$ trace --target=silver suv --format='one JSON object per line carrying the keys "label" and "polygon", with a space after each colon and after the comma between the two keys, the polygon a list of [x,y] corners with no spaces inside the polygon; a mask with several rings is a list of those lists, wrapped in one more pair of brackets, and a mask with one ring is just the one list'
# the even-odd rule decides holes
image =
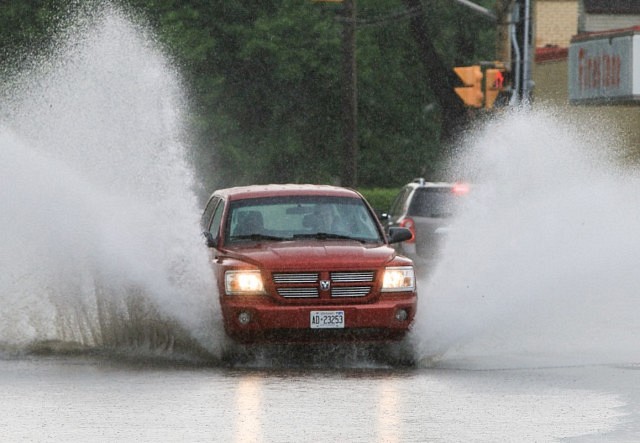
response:
{"label": "silver suv", "polygon": [[464,183],[428,182],[421,177],[403,187],[392,203],[389,213],[385,215],[387,229],[394,227],[406,227],[413,233],[413,238],[396,246],[399,252],[413,259],[416,265],[430,265],[438,258],[445,235],[450,229],[451,218],[456,214],[462,200],[469,193],[469,185]]}

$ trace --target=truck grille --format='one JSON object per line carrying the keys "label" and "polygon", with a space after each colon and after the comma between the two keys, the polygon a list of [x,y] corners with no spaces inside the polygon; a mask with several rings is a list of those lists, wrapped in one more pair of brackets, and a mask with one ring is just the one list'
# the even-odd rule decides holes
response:
{"label": "truck grille", "polygon": [[285,287],[283,288],[278,288],[278,294],[286,298],[314,298],[319,296],[319,292],[318,288],[296,288],[298,287],[290,288]]}
{"label": "truck grille", "polygon": [[[274,273],[272,276],[277,292],[281,297],[288,298],[319,298],[321,294],[320,288],[321,272],[308,272],[306,273]],[[331,287],[329,295],[333,298],[365,297],[370,294],[374,280],[374,271],[345,272],[341,271],[326,273],[329,277]]]}
{"label": "truck grille", "polygon": [[348,283],[353,282],[372,282],[374,274],[373,272],[331,272],[331,280],[334,282],[344,282]]}
{"label": "truck grille", "polygon": [[277,274],[273,274],[274,283],[279,284],[306,283],[313,283],[318,282],[319,278],[319,273],[279,273]]}
{"label": "truck grille", "polygon": [[371,288],[366,286],[364,287],[333,287],[331,293],[332,297],[364,297],[368,295]]}

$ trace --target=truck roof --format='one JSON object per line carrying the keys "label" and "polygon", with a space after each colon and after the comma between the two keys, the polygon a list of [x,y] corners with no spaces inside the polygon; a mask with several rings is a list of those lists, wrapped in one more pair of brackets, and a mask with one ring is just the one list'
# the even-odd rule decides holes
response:
{"label": "truck roof", "polygon": [[222,196],[232,200],[250,198],[271,197],[293,195],[321,195],[357,198],[361,198],[361,195],[356,191],[351,189],[328,185],[302,184],[267,184],[263,185],[257,185],[234,187],[217,190],[214,194]]}

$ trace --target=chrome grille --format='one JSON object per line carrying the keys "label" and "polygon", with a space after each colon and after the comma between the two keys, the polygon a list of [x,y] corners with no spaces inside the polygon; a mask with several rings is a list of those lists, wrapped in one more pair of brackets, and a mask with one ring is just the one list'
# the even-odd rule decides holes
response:
{"label": "chrome grille", "polygon": [[309,283],[314,283],[318,281],[319,277],[318,273],[273,273],[273,279],[276,284],[286,284]]}
{"label": "chrome grille", "polygon": [[334,282],[344,283],[355,282],[373,282],[374,272],[331,272],[331,280]]}
{"label": "chrome grille", "polygon": [[363,287],[333,287],[331,293],[332,297],[364,297],[368,295],[370,291],[370,287],[365,286]]}
{"label": "chrome grille", "polygon": [[286,298],[313,298],[318,297],[319,292],[317,287],[293,287],[291,288],[278,288],[277,290],[279,295]]}
{"label": "chrome grille", "polygon": [[[279,296],[287,299],[322,298],[329,297],[336,298],[365,297],[371,294],[375,275],[374,271],[336,271],[327,273],[321,272],[287,272],[273,273],[272,276],[276,291]],[[320,290],[320,280],[328,277],[331,283],[329,292],[324,292]]]}

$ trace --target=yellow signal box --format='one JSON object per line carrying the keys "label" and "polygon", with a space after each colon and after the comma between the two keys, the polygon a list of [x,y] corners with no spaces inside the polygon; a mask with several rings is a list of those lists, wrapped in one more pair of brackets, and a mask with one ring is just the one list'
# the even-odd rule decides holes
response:
{"label": "yellow signal box", "polygon": [[482,85],[483,75],[481,67],[477,64],[472,66],[464,67],[454,67],[455,72],[463,82],[464,86],[454,88],[455,92],[467,106],[478,108],[482,107],[484,98]]}
{"label": "yellow signal box", "polygon": [[504,88],[504,78],[503,69],[498,69],[490,68],[486,69],[485,76],[486,85],[485,98],[485,108],[489,109],[493,108],[494,103],[499,94]]}

